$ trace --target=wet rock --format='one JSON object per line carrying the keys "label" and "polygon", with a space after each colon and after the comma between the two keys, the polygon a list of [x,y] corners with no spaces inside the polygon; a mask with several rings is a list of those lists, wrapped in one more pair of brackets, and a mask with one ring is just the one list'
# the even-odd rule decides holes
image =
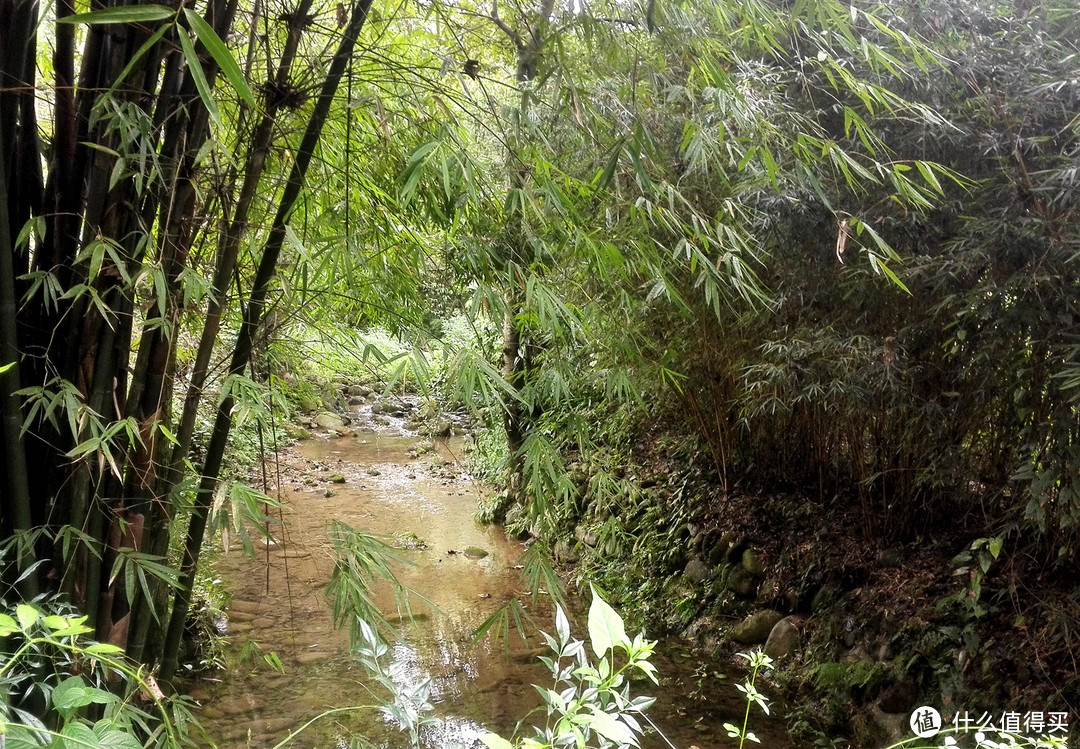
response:
{"label": "wet rock", "polygon": [[250,611],[239,610],[239,609],[234,610],[234,607],[230,607],[228,614],[228,620],[232,622],[249,622],[256,618],[256,614]]}
{"label": "wet rock", "polygon": [[330,654],[326,652],[314,651],[310,651],[301,653],[295,656],[295,660],[298,665],[309,665],[330,659]]}
{"label": "wet rock", "polygon": [[741,622],[731,627],[728,633],[730,638],[742,644],[752,645],[765,642],[775,625],[784,618],[783,614],[775,610],[767,609],[750,614]]}
{"label": "wet rock", "polygon": [[760,581],[740,566],[733,569],[727,579],[727,588],[739,596],[748,599],[756,597]]}
{"label": "wet rock", "polygon": [[775,660],[788,656],[798,648],[801,639],[798,627],[799,619],[793,616],[788,616],[776,623],[770,632],[764,647],[764,652]]}
{"label": "wet rock", "polygon": [[339,415],[324,411],[316,415],[314,422],[318,427],[326,429],[334,430],[345,426],[345,422]]}
{"label": "wet rock", "polygon": [[705,582],[712,578],[713,572],[712,568],[700,559],[694,558],[689,561],[684,570],[684,575],[692,581],[700,583]]}
{"label": "wet rock", "polygon": [[261,602],[244,600],[234,597],[229,604],[228,609],[231,616],[236,612],[243,612],[251,614],[256,614],[263,610],[264,606]]}
{"label": "wet rock", "polygon": [[381,472],[375,467],[371,467],[366,470],[366,474],[373,476],[379,476]]}
{"label": "wet rock", "polygon": [[324,492],[324,497],[327,498],[334,496],[334,492],[330,489],[326,489]]}
{"label": "wet rock", "polygon": [[287,437],[291,439],[303,440],[310,439],[312,436],[309,430],[299,426],[290,424],[286,424],[284,427],[284,431]]}
{"label": "wet rock", "polygon": [[372,407],[372,413],[378,415],[384,415],[400,417],[404,414],[404,410],[402,406],[396,399],[388,397],[384,397],[377,400]]}
{"label": "wet rock", "polygon": [[[360,385],[351,385],[346,388],[346,395],[354,397],[363,397],[370,393],[370,389]],[[364,392],[366,389],[367,393]]]}
{"label": "wet rock", "polygon": [[759,555],[755,553],[752,549],[746,549],[742,554],[741,561],[741,565],[744,570],[755,577],[764,577],[765,573],[764,566]]}
{"label": "wet rock", "polygon": [[265,630],[274,628],[275,624],[276,624],[274,620],[267,617],[260,617],[251,621],[252,628]]}
{"label": "wet rock", "polygon": [[347,402],[350,407],[355,407],[363,405],[366,402],[364,398],[359,396],[354,396],[349,398]]}
{"label": "wet rock", "polygon": [[216,709],[223,715],[239,715],[262,709],[266,704],[259,698],[254,695],[249,694],[245,694],[234,697],[225,697],[217,701],[215,704]]}
{"label": "wet rock", "polygon": [[469,558],[475,560],[482,559],[489,556],[489,552],[481,548],[473,546],[469,546],[464,551],[464,555]]}
{"label": "wet rock", "polygon": [[342,474],[336,473],[330,475],[327,479],[330,483],[341,484],[347,483],[345,478]]}

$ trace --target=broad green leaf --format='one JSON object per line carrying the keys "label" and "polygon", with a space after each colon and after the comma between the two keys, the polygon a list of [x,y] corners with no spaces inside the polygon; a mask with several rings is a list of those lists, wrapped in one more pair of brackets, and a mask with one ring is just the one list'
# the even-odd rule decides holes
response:
{"label": "broad green leaf", "polygon": [[208,50],[220,67],[222,72],[246,103],[253,107],[256,106],[255,98],[242,73],[240,67],[227,47],[212,27],[200,16],[188,8],[184,8],[185,17],[201,43]]}
{"label": "broad green leaf", "polygon": [[13,618],[5,614],[0,614],[0,638],[14,633],[20,631],[19,626]]}
{"label": "broad green leaf", "polygon": [[101,749],[142,749],[142,744],[131,734],[118,730],[113,729],[107,731],[98,738],[98,747]]}
{"label": "broad green leaf", "polygon": [[589,611],[588,624],[590,637],[593,649],[597,657],[603,657],[612,647],[619,646],[627,647],[629,643],[622,619],[599,595],[593,586],[593,601]]}
{"label": "broad green leaf", "polygon": [[16,615],[20,625],[23,630],[27,629],[37,622],[40,616],[39,612],[31,605],[19,603],[16,608]]}
{"label": "broad green leaf", "polygon": [[98,24],[113,24],[136,23],[165,20],[174,17],[174,11],[169,8],[158,5],[135,5],[131,6],[112,7],[69,16],[57,19],[59,23]]}
{"label": "broad green leaf", "polygon": [[639,741],[627,725],[618,720],[615,716],[594,707],[589,723],[593,729],[606,738],[622,746],[628,745],[637,746]]}
{"label": "broad green leaf", "polygon": [[512,743],[498,735],[493,733],[488,733],[480,736],[480,740],[489,749],[513,749]]}

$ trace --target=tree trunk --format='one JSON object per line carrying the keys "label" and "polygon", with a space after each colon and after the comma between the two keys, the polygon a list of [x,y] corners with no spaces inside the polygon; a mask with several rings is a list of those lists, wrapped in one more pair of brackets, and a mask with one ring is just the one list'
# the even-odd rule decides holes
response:
{"label": "tree trunk", "polygon": [[[306,178],[306,174],[341,80],[373,1],[360,0],[353,5],[350,20],[328,70],[293,164],[256,273],[247,307],[231,360],[230,375],[240,375],[247,367],[264,308],[267,294],[285,238],[287,224],[295,208]],[[209,512],[232,422],[233,397],[225,397],[218,408],[185,542],[180,581],[166,635],[161,671],[162,681],[170,681],[175,673],[195,576]]]}

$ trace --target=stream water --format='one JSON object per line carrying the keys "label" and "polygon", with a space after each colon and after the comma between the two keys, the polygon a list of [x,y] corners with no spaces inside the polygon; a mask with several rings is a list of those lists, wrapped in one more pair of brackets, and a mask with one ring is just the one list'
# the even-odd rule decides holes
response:
{"label": "stream water", "polygon": [[[400,550],[413,566],[399,565],[397,576],[431,603],[414,599],[411,618],[398,627],[400,638],[391,651],[405,679],[415,683],[429,678],[438,722],[424,732],[424,744],[431,749],[480,746],[477,737],[488,729],[507,735],[540,701],[533,684],[547,685],[551,678],[535,657],[543,652],[539,636],[503,644],[489,639],[471,646],[472,632],[503,603],[522,592],[517,564],[524,545],[506,537],[499,528],[477,524],[473,518],[481,488],[458,469],[460,442],[438,443],[436,461],[408,453],[419,438],[362,430],[351,437],[306,440],[288,449],[270,473],[279,474],[285,521],[275,543],[266,545],[255,560],[234,549],[217,560],[216,568],[231,596],[226,632],[232,668],[197,679],[189,690],[202,706],[199,718],[220,748],[272,747],[290,732],[330,708],[377,705],[385,695],[367,679],[364,669],[351,657],[347,632],[335,629],[325,592],[334,565],[330,526],[335,520],[393,538],[421,539],[427,548]],[[743,707],[731,679],[716,679],[715,668],[676,648],[656,656],[663,686],[635,685],[638,692],[655,694],[660,699],[648,713],[678,749],[729,745],[723,722],[741,724]],[[318,720],[291,747],[343,747],[358,735],[389,748],[409,743],[375,708],[338,713]],[[784,727],[755,720],[754,728],[770,747],[791,747]],[[276,653],[286,673],[271,670],[255,652]],[[551,610],[531,612],[543,628],[553,631]],[[646,749],[668,745],[655,734],[644,741]],[[463,551],[474,546],[489,552],[483,559]],[[342,474],[346,483],[330,483],[332,474]],[[576,625],[574,635],[584,637],[584,626]],[[390,593],[382,604],[394,611]]]}

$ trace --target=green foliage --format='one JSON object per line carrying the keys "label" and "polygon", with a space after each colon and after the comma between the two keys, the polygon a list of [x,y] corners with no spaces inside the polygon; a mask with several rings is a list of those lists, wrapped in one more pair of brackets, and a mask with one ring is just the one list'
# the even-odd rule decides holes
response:
{"label": "green foliage", "polygon": [[148,673],[125,660],[121,648],[87,639],[92,630],[86,625],[86,617],[65,612],[49,613],[32,604],[20,603],[0,610],[0,735],[9,747],[28,749],[43,746],[119,749],[175,748],[194,745],[195,734],[201,732],[183,699],[166,699]]}
{"label": "green foliage", "polygon": [[768,699],[755,687],[759,671],[768,670],[772,667],[772,659],[761,650],[756,650],[748,654],[740,652],[739,656],[748,661],[750,672],[746,680],[736,687],[744,694],[746,705],[742,725],[737,727],[729,723],[723,724],[728,736],[739,740],[739,747],[742,748],[747,740],[760,744],[760,739],[752,732],[748,730],[749,718],[752,706],[757,705],[765,714],[769,714]]}
{"label": "green foliage", "polygon": [[643,713],[656,700],[648,697],[630,697],[630,682],[633,675],[640,674],[657,684],[655,667],[650,661],[654,644],[640,635],[631,640],[626,634],[621,617],[594,591],[589,614],[589,629],[592,648],[597,660],[589,659],[584,641],[571,638],[569,622],[561,606],[556,608],[556,634],[541,633],[554,656],[540,656],[553,678],[552,687],[537,688],[544,701],[545,723],[530,734],[508,740],[495,734],[486,734],[480,738],[489,749],[510,749],[514,747],[533,749],[571,745],[582,747],[638,746],[642,728],[638,718],[647,720]]}

